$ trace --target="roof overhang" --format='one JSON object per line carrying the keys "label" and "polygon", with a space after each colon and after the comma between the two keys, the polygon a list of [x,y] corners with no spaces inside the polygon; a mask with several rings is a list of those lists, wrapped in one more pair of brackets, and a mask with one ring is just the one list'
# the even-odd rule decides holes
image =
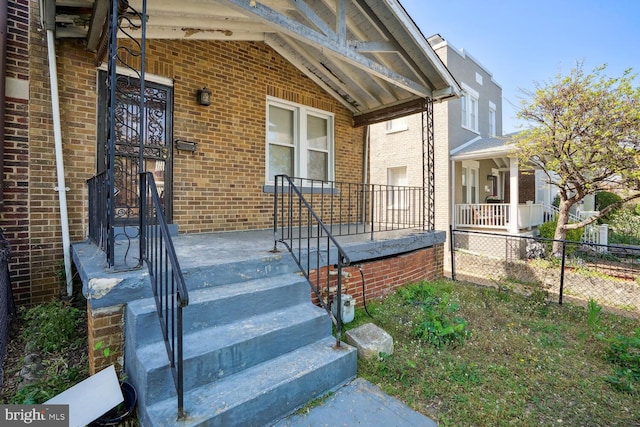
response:
{"label": "roof overhang", "polygon": [[496,166],[501,169],[508,168],[510,163],[509,158],[514,157],[518,148],[513,142],[509,135],[504,137],[483,138],[477,137],[470,140],[456,148],[450,150],[450,158],[452,161],[475,160],[493,160]]}
{"label": "roof overhang", "polygon": [[[356,125],[364,125],[421,111],[427,98],[436,101],[458,96],[461,88],[399,2],[394,0],[154,0],[147,3],[146,39],[227,40],[260,41],[266,43],[351,111]],[[100,42],[104,37],[105,23],[109,10],[109,0],[56,0],[56,37],[61,38],[70,37],[86,39],[88,51],[99,51]],[[141,11],[141,0],[129,0],[130,7]],[[141,31],[130,27],[129,32],[136,35]]]}

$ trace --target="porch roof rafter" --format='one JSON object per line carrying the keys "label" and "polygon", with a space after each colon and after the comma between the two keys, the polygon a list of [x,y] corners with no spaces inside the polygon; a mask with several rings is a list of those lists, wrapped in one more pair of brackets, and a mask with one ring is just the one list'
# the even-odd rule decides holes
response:
{"label": "porch roof rafter", "polygon": [[[411,110],[422,99],[440,100],[460,95],[460,87],[398,0],[154,0],[147,3],[146,39],[220,40],[261,41],[269,45],[351,111],[356,126],[370,124],[382,117],[395,118]],[[56,37],[86,38],[88,51],[96,51],[103,32],[109,0],[56,0]],[[140,9],[142,0],[128,0],[132,8]],[[405,103],[407,107],[396,108]],[[138,30],[131,28],[133,35]]]}

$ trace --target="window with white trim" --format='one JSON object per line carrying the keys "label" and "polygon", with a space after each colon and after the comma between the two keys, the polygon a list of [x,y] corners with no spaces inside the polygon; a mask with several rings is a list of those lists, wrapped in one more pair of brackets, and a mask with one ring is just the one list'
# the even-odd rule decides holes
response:
{"label": "window with white trim", "polygon": [[461,187],[462,193],[462,203],[478,203],[479,197],[478,181],[479,175],[479,162],[475,161],[462,161]]}
{"label": "window with white trim", "polygon": [[334,117],[332,113],[293,103],[273,98],[267,98],[266,165],[266,182],[272,183],[276,175],[285,174],[289,176],[327,181],[334,180]]}
{"label": "window with white trim", "polygon": [[496,107],[494,103],[493,102],[489,102],[489,136],[492,137],[496,136]]}
{"label": "window with white trim", "polygon": [[387,196],[388,200],[388,207],[391,209],[407,209],[407,188],[408,183],[407,178],[407,167],[395,167],[387,169],[387,184],[393,187],[389,187]]}
{"label": "window with white trim", "polygon": [[462,84],[463,93],[461,99],[462,127],[477,133],[478,131],[478,100],[479,96],[478,92],[472,89],[466,85]]}
{"label": "window with white trim", "polygon": [[402,118],[398,118],[386,121],[386,132],[389,133],[399,132],[408,130],[408,125],[407,118],[405,117],[400,117]]}

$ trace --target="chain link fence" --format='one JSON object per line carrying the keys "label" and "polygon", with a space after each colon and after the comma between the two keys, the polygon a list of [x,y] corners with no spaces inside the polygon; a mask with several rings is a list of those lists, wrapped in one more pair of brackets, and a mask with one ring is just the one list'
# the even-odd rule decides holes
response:
{"label": "chain link fence", "polygon": [[0,388],[3,384],[3,369],[9,335],[11,318],[15,310],[10,281],[8,264],[10,256],[10,247],[8,241],[0,230]]}
{"label": "chain link fence", "polygon": [[630,317],[640,318],[640,247],[625,245],[602,245],[590,243],[554,240],[537,237],[519,236],[463,230],[451,230],[452,276],[454,280],[463,280],[482,285],[498,287],[508,287],[524,292],[541,290],[560,304],[565,300],[586,305],[591,298],[605,309]]}

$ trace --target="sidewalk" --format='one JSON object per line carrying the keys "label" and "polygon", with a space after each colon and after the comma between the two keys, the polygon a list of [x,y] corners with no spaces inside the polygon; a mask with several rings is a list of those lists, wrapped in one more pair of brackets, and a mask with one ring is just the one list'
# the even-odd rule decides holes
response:
{"label": "sidewalk", "polygon": [[382,392],[378,387],[363,379],[357,378],[339,389],[319,405],[310,409],[308,413],[299,415],[292,415],[277,423],[272,427],[336,427],[340,426],[395,427],[421,426],[426,427],[437,427],[436,423],[427,417],[413,410],[401,401]]}

